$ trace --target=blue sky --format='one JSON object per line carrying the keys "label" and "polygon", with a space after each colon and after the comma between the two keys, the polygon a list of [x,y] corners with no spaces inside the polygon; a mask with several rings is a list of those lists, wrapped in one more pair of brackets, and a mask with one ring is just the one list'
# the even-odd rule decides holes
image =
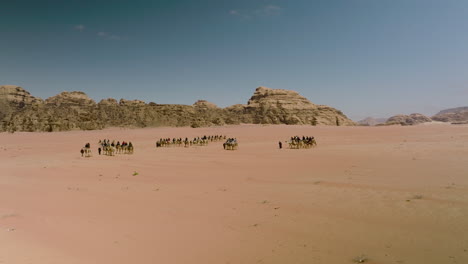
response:
{"label": "blue sky", "polygon": [[198,0],[68,1],[0,0],[0,84],[13,84],[22,86],[36,96],[47,98],[63,91],[83,91],[97,101],[104,98],[142,99],[147,102],[191,104],[202,98],[223,106],[246,102],[258,86],[295,90],[316,104],[325,104],[338,108],[354,120],[369,116],[386,117],[396,114],[418,112],[431,115],[441,109],[468,105],[468,1],[454,0]]}

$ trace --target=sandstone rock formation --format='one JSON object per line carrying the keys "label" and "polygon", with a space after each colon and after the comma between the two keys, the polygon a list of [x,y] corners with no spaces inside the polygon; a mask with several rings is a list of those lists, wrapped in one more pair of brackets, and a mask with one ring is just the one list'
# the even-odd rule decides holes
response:
{"label": "sandstone rock formation", "polygon": [[42,103],[42,99],[34,97],[28,92],[22,88],[18,86],[10,85],[4,85],[0,87],[0,120],[2,120],[7,116],[13,112],[17,111],[27,106],[38,103]]}
{"label": "sandstone rock formation", "polygon": [[459,108],[454,108],[443,110],[438,113],[432,117],[433,120],[438,121],[456,123],[464,123],[468,122],[468,107],[457,107]]}
{"label": "sandstone rock formation", "polygon": [[45,103],[52,106],[65,108],[68,107],[72,107],[79,108],[93,106],[96,104],[95,101],[88,97],[84,92],[74,91],[72,92],[63,92],[55,96],[49,98],[45,100]]}
{"label": "sandstone rock formation", "polygon": [[431,122],[432,120],[428,117],[418,113],[412,113],[414,114],[406,115],[398,115],[390,117],[385,124],[386,125],[394,125],[399,124],[405,126],[410,125],[414,125],[427,122]]}
{"label": "sandstone rock formation", "polygon": [[261,124],[290,124],[313,125],[354,125],[355,123],[349,119],[340,111],[326,105],[315,105],[296,92],[292,91],[262,87],[257,88],[255,92],[246,105],[235,105],[224,108],[220,108],[214,104],[201,99],[192,105],[179,105],[148,103],[138,100],[117,100],[112,98],[104,99],[97,103],[82,92],[64,92],[44,100],[31,96],[27,91],[17,86],[0,86],[0,131],[63,131],[77,129],[90,130],[116,126],[121,127],[189,126],[198,127],[217,125],[246,123]]}
{"label": "sandstone rock formation", "polygon": [[26,105],[30,105],[34,103],[41,103],[43,100],[39,98],[32,96],[29,92],[18,86],[12,85],[2,85],[4,86],[0,86],[0,100],[10,103],[13,106],[22,108]]}
{"label": "sandstone rock formation", "polygon": [[264,87],[258,87],[255,92],[246,105],[234,105],[225,109],[230,113],[230,118],[238,118],[237,122],[260,124],[288,124],[311,125],[355,125],[355,123],[349,119],[340,111],[325,105],[315,105],[294,91],[278,89],[272,89]]}

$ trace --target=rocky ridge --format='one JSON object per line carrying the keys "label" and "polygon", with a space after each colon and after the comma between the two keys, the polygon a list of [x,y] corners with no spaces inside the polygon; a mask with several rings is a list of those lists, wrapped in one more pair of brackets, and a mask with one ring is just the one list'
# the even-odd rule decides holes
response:
{"label": "rocky ridge", "polygon": [[412,113],[414,114],[406,115],[398,115],[390,117],[385,123],[385,125],[396,125],[398,124],[403,126],[414,125],[423,123],[428,122],[432,122],[432,119],[428,117],[418,113]]}
{"label": "rocky ridge", "polygon": [[77,129],[86,130],[101,129],[107,127],[146,127],[169,126],[185,126],[200,127],[216,125],[248,123],[255,124],[287,124],[310,125],[355,125],[355,123],[346,117],[340,110],[324,105],[316,105],[294,91],[258,87],[246,105],[239,104],[223,108],[204,100],[200,100],[191,105],[179,105],[148,103],[138,100],[117,100],[112,98],[104,99],[97,103],[82,92],[77,91],[60,93],[45,100],[32,96],[29,92],[18,86],[0,86],[0,131],[64,131]]}
{"label": "rocky ridge", "polygon": [[467,123],[468,121],[468,107],[456,107],[458,108],[454,108],[443,110],[438,113],[432,117],[433,120],[438,121],[456,123]]}

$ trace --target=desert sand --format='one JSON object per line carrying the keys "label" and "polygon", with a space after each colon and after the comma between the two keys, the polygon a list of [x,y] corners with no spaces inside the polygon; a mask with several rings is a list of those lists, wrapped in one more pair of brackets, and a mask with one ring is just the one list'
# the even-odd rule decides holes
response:
{"label": "desert sand", "polygon": [[[442,124],[405,127],[326,127],[271,125],[248,125],[202,128],[163,128],[129,129],[115,128],[97,131],[79,131],[48,133],[0,133],[0,263],[11,264],[97,263],[102,264],[239,263],[352,263],[363,254],[366,264],[407,263],[415,264],[468,263],[468,127]],[[239,150],[225,152],[220,141],[205,147],[155,148],[155,141],[162,137],[192,137],[206,135],[223,134],[239,139]],[[132,141],[135,147],[134,155],[97,156],[97,141],[105,138]],[[292,135],[315,135],[319,146],[312,149],[278,149],[278,140],[286,141]],[[94,157],[83,158],[78,151],[90,141]]]}

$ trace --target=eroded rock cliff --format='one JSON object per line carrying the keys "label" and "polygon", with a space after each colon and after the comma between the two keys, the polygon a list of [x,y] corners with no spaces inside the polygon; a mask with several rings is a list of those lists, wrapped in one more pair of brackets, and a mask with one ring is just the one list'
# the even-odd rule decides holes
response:
{"label": "eroded rock cliff", "polygon": [[264,87],[258,87],[255,92],[246,105],[235,105],[225,109],[228,113],[229,118],[234,119],[238,122],[260,124],[288,124],[311,125],[355,125],[355,123],[349,119],[340,111],[334,108],[324,105],[316,105],[294,91],[279,89],[272,89]]}

